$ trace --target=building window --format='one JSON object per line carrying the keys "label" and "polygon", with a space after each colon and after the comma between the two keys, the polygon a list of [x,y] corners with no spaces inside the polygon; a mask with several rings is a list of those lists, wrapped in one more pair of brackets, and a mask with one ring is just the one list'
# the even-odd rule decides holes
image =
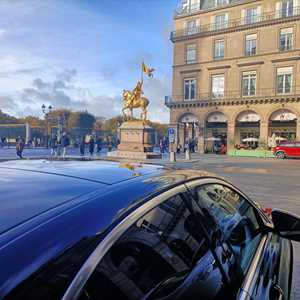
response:
{"label": "building window", "polygon": [[223,59],[224,57],[224,40],[222,39],[220,40],[215,40],[214,45],[214,59]]}
{"label": "building window", "polygon": [[229,4],[229,0],[215,0],[215,4],[216,8],[218,6]]}
{"label": "building window", "polygon": [[219,74],[221,75],[214,75],[212,76],[211,89],[211,94],[213,98],[224,97],[224,93],[225,79],[224,74]]}
{"label": "building window", "polygon": [[195,34],[199,32],[199,24],[198,20],[190,20],[185,23],[185,31],[187,35],[190,35]]}
{"label": "building window", "polygon": [[292,50],[293,46],[293,28],[285,28],[280,30],[280,51],[283,51]]}
{"label": "building window", "polygon": [[287,0],[282,2],[282,8],[281,13],[282,17],[288,17],[293,15],[293,0]]}
{"label": "building window", "polygon": [[187,64],[195,63],[196,61],[196,44],[190,44],[192,45],[187,45],[186,50],[186,60]]}
{"label": "building window", "polygon": [[184,100],[194,100],[196,97],[196,79],[185,79],[184,82]]}
{"label": "building window", "polygon": [[245,96],[251,96],[256,95],[256,73],[255,71],[253,72],[243,72],[242,77],[242,95]]}
{"label": "building window", "polygon": [[200,8],[200,0],[190,0],[190,10],[191,12],[198,11]]}
{"label": "building window", "polygon": [[256,54],[257,46],[257,34],[253,34],[249,35],[246,35],[245,54],[247,56],[255,55]]}
{"label": "building window", "polygon": [[277,93],[280,94],[287,94],[291,93],[292,89],[292,85],[293,69],[292,67],[287,67],[285,68],[278,68],[277,71]]}
{"label": "building window", "polygon": [[225,14],[221,14],[223,15],[218,15],[214,17],[214,29],[217,30],[223,29],[227,27],[228,21],[228,16]]}
{"label": "building window", "polygon": [[260,21],[261,10],[261,6],[259,6],[257,7],[245,9],[242,10],[242,24],[250,24],[255,23]]}

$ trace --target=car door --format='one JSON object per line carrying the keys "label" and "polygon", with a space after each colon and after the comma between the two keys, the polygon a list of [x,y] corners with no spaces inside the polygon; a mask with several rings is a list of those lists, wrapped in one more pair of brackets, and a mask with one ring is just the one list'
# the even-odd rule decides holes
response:
{"label": "car door", "polygon": [[275,234],[270,233],[264,237],[264,241],[260,246],[253,260],[249,271],[244,281],[240,290],[240,299],[250,299],[269,300],[286,300],[290,299],[291,286],[292,280],[292,247],[290,241],[282,238]]}
{"label": "car door", "polygon": [[[215,182],[212,180],[208,180],[199,185],[190,182],[189,189],[192,197],[197,204],[208,217],[207,226],[207,230],[212,232],[211,236],[219,231],[218,238],[219,240],[219,248],[215,250],[220,260],[228,281],[231,293],[229,299],[252,299],[263,300],[288,299],[289,295],[291,279],[291,242],[280,238],[276,234],[270,233],[266,233],[266,225],[269,223],[265,216],[260,213],[258,209],[249,202],[246,197],[231,186],[221,181]],[[220,248],[221,244],[224,248]]]}
{"label": "car door", "polygon": [[[97,258],[92,260],[93,269],[80,289],[79,300],[95,299],[142,300],[159,299],[169,300],[204,299],[223,299],[223,291],[226,287],[226,283],[215,254],[213,253],[203,225],[197,215],[200,210],[194,211],[191,200],[184,186],[174,194],[161,195],[150,201],[126,219],[121,228],[116,228],[111,234],[99,247],[95,252],[95,258],[99,254]],[[78,286],[82,284],[81,280],[85,277],[83,267],[83,274],[79,274],[76,280],[63,299],[76,299],[78,295]]]}
{"label": "car door", "polygon": [[285,144],[284,145],[284,150],[286,154],[288,157],[292,157],[295,156],[295,144],[290,142]]}
{"label": "car door", "polygon": [[296,142],[298,143],[295,143],[295,156],[300,157],[300,142]]}

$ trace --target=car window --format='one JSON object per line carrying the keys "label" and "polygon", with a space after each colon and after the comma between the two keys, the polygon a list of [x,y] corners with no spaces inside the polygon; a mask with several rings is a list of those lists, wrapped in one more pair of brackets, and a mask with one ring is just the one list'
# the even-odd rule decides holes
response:
{"label": "car window", "polygon": [[196,190],[196,201],[203,211],[211,220],[204,223],[209,225],[208,231],[215,233],[220,229],[220,239],[227,243],[234,255],[235,259],[235,263],[242,275],[245,274],[259,243],[261,237],[259,225],[256,212],[252,205],[241,195],[228,187],[218,184],[209,184],[198,187]]}
{"label": "car window", "polygon": [[279,145],[282,147],[285,147],[290,148],[295,147],[295,144],[293,143],[284,143]]}
{"label": "car window", "polygon": [[217,266],[206,239],[193,212],[189,206],[189,200],[180,194],[166,201],[149,212],[126,231],[115,243],[100,262],[82,290],[80,300],[95,299],[107,300],[114,299],[122,300],[141,299],[147,300],[154,299],[199,299],[200,294],[206,299],[215,299],[223,283],[222,276]]}
{"label": "car window", "polygon": [[104,237],[100,234],[96,236],[84,238],[57,257],[51,260],[13,290],[3,299],[8,300],[31,300],[35,299],[50,300],[57,300],[62,298],[70,284],[83,264],[99,243]]}

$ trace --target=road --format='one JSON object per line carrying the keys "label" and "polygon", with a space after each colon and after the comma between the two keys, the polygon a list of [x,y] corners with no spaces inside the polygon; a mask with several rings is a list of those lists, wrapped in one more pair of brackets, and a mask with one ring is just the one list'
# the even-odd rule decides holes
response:
{"label": "road", "polygon": [[[192,154],[192,161],[185,161],[182,154],[175,164],[169,163],[167,155],[163,155],[163,160],[156,160],[151,163],[162,164],[176,168],[182,168],[201,169],[215,173],[223,177],[238,187],[254,200],[258,202],[264,207],[280,208],[291,212],[300,216],[300,160],[286,160],[266,159],[244,158],[232,158],[225,156]],[[300,243],[294,243],[294,266],[292,300],[300,299]],[[49,155],[49,150],[45,149],[26,149],[23,156],[38,157]],[[0,159],[7,158],[15,158],[15,149],[0,149]],[[69,155],[78,155],[78,149],[68,149]],[[107,155],[104,149],[99,156],[94,156],[101,159]]]}

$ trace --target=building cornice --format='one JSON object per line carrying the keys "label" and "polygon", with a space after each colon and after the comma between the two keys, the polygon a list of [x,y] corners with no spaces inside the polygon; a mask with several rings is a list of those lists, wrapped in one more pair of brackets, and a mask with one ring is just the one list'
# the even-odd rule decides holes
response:
{"label": "building cornice", "polygon": [[293,57],[282,58],[271,60],[272,63],[276,63],[290,61],[295,61],[300,60],[300,55],[296,57]]}
{"label": "building cornice", "polygon": [[278,96],[261,97],[245,98],[233,99],[209,100],[187,101],[175,101],[171,103],[165,103],[166,106],[171,109],[176,109],[199,108],[211,107],[234,106],[256,105],[275,104],[282,104],[282,105],[290,103],[300,103],[300,95],[276,95]]}
{"label": "building cornice", "polygon": [[231,65],[224,65],[220,66],[217,66],[207,67],[207,70],[211,70],[226,69],[231,68]]}
{"label": "building cornice", "polygon": [[179,72],[183,74],[192,73],[197,73],[201,71],[201,69],[191,69],[189,70],[183,70]]}
{"label": "building cornice", "polygon": [[236,65],[239,67],[251,66],[256,65],[260,65],[264,64],[264,61],[255,61],[253,62],[239,63]]}
{"label": "building cornice", "polygon": [[[224,63],[229,62],[236,63],[237,60],[246,60],[260,58],[274,55],[278,55],[297,54],[300,56],[300,49],[299,48],[295,49],[283,52],[278,51],[265,53],[261,53],[248,57],[250,56],[243,56],[235,57],[225,58],[220,61],[221,60],[215,61],[217,60],[201,61],[197,63],[193,63],[194,66],[199,65],[203,66],[203,65],[222,62]],[[192,65],[190,64],[177,64],[179,65],[175,65],[171,66],[175,69],[176,68],[186,67]],[[291,57],[282,57],[284,58],[279,58],[275,60],[280,60],[285,61],[289,59]],[[297,56],[293,56],[293,58],[295,57]],[[273,62],[272,59],[271,62]],[[292,59],[295,60],[297,59]]]}
{"label": "building cornice", "polygon": [[[224,34],[236,32],[248,30],[261,27],[266,27],[278,24],[281,24],[293,22],[300,20],[300,14],[284,18],[268,19],[258,22],[249,24],[240,24],[222,29],[201,31],[193,34],[187,34],[182,30],[175,31],[171,32],[171,38],[170,38],[173,43],[200,38],[219,35],[224,35]],[[209,26],[212,24],[208,24]]]}
{"label": "building cornice", "polygon": [[194,12],[180,15],[181,14],[175,14],[174,18],[175,20],[179,19],[188,18],[188,17],[200,15],[216,11],[218,11],[231,8],[234,7],[244,5],[255,2],[261,3],[263,1],[261,0],[243,0],[225,5],[220,6],[206,9],[199,10]]}

